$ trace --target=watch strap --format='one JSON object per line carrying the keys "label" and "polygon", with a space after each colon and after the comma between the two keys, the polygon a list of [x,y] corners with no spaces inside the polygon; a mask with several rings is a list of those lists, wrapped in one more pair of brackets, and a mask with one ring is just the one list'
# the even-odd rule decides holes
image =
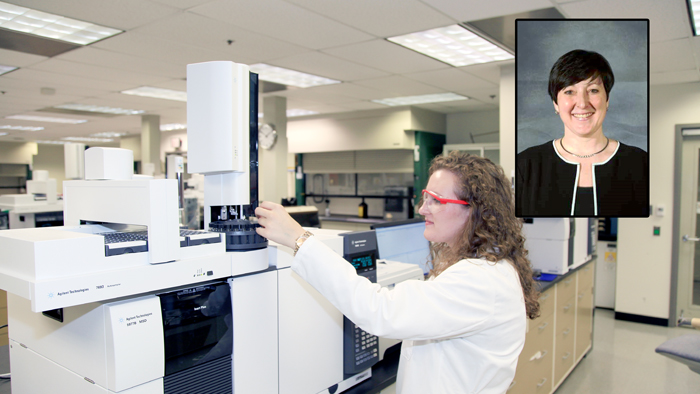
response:
{"label": "watch strap", "polygon": [[301,246],[306,240],[312,236],[314,234],[308,231],[306,231],[296,239],[295,243],[294,252],[294,256],[295,256]]}

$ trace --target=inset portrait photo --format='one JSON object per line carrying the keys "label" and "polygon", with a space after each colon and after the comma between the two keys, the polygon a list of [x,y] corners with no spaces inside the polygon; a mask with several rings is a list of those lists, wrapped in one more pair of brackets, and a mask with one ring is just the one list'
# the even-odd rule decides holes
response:
{"label": "inset portrait photo", "polygon": [[518,19],[516,23],[516,170],[515,178],[516,217],[649,217],[649,21],[637,19],[617,20],[532,20]]}

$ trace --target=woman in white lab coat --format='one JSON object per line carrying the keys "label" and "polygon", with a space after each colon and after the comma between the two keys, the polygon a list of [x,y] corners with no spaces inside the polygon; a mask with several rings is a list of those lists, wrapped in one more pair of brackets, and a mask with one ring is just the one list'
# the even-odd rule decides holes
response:
{"label": "woman in white lab coat", "polygon": [[257,229],[260,235],[294,249],[296,254],[291,268],[314,287],[355,324],[371,334],[403,340],[397,380],[397,394],[456,393],[505,394],[514,376],[518,357],[524,345],[527,318],[535,318],[539,312],[539,306],[519,220],[514,215],[512,192],[502,168],[483,158],[453,152],[448,156],[435,158],[431,164],[429,180],[419,212],[426,220],[425,236],[431,243],[432,270],[428,281],[405,281],[389,290],[358,275],[353,267],[296,223],[280,205],[264,201],[255,211],[262,227]]}

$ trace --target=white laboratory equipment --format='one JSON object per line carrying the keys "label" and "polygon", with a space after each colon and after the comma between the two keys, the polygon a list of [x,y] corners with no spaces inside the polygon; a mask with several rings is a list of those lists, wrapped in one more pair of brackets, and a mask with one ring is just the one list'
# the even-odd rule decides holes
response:
{"label": "white laboratory equipment", "polygon": [[86,145],[81,143],[66,143],[64,146],[64,163],[65,179],[85,179],[84,151],[86,150]]}
{"label": "white laboratory equipment", "polygon": [[32,173],[32,180],[28,180],[26,183],[27,194],[9,194],[0,196],[0,211],[8,210],[9,229],[61,226],[63,223],[63,201],[58,198],[56,180],[49,177],[48,171],[42,170],[34,170]]}
{"label": "white laboratory equipment", "polygon": [[595,254],[596,240],[596,223],[594,219],[584,218],[535,218],[524,220],[523,229],[523,234],[526,239],[525,246],[529,253],[529,258],[534,268],[548,274],[562,275],[588,261]]}
{"label": "white laboratory equipment", "polygon": [[[257,122],[257,75],[249,73],[247,66],[224,61],[188,65],[188,171],[204,174],[204,212],[206,231],[178,230],[177,180],[134,175],[132,151],[113,148],[91,148],[85,152],[85,179],[64,182],[66,226],[49,228],[0,231],[0,288],[8,291],[9,330],[13,394],[54,391],[89,393],[169,394],[198,392],[248,394],[337,393],[371,377],[371,366],[377,356],[347,373],[343,315],[290,269],[293,251],[270,244],[255,233],[256,222],[250,220],[257,201],[257,145],[255,141]],[[316,236],[340,254],[345,254],[342,235],[314,229]],[[390,283],[406,277],[393,275]]]}

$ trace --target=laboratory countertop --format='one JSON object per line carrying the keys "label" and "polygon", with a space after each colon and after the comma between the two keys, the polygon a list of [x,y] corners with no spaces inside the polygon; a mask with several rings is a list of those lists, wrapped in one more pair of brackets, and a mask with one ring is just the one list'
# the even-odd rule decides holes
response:
{"label": "laboratory countertop", "polygon": [[557,283],[565,279],[580,269],[584,267],[596,259],[598,255],[592,255],[586,262],[575,268],[569,270],[566,274],[562,275],[557,275],[556,278],[551,281],[542,281],[535,279],[537,285],[540,292],[544,292],[553,286]]}

